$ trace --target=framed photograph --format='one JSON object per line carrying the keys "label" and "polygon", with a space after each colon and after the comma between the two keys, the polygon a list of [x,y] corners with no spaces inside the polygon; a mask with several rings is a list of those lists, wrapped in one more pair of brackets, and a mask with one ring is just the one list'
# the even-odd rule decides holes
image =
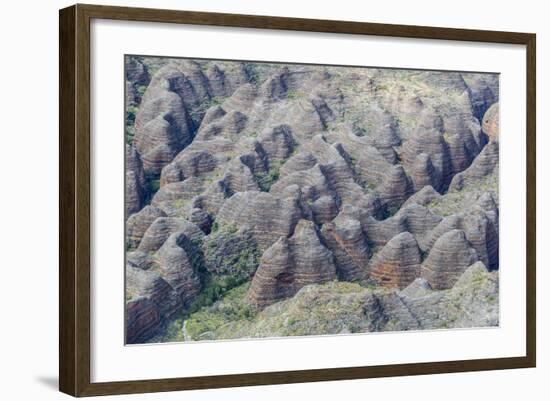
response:
{"label": "framed photograph", "polygon": [[536,359],[535,270],[535,34],[85,5],[77,5],[60,10],[60,391],[76,396],[132,393],[534,367]]}

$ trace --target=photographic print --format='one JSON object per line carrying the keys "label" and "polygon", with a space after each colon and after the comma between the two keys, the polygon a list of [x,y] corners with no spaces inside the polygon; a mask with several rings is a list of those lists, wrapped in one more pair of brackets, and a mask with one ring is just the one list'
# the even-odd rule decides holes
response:
{"label": "photographic print", "polygon": [[499,78],[497,73],[441,71],[157,57],[126,55],[124,72],[125,82],[124,128],[125,152],[125,326],[126,344],[199,341],[491,327],[499,326]]}

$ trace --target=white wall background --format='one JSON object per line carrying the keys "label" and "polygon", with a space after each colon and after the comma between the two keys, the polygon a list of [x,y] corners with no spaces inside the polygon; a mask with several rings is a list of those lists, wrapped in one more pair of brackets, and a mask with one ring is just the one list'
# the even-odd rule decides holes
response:
{"label": "white wall background", "polygon": [[[11,400],[57,400],[68,398],[57,392],[57,232],[58,144],[57,139],[58,9],[70,5],[68,0],[4,2],[1,14],[0,105],[2,123],[0,127],[0,349],[1,398]],[[550,374],[550,349],[548,345],[550,296],[543,292],[545,282],[550,276],[545,270],[550,254],[544,250],[550,236],[546,231],[550,213],[544,205],[550,201],[550,189],[544,182],[544,172],[550,170],[550,159],[544,156],[550,142],[547,135],[550,119],[544,112],[550,107],[549,78],[546,73],[550,68],[549,54],[550,32],[544,2],[532,0],[517,2],[467,0],[451,3],[436,1],[386,1],[366,3],[355,0],[339,0],[335,2],[319,2],[288,0],[255,1],[251,0],[213,0],[101,1],[97,4],[107,4],[346,20],[534,32],[538,34],[538,234],[538,368],[504,371],[319,383],[112,397],[101,399],[158,400],[249,400],[314,399],[318,400],[345,399],[393,399],[454,400],[477,399],[515,400],[519,399],[540,400],[547,398],[547,378]]]}

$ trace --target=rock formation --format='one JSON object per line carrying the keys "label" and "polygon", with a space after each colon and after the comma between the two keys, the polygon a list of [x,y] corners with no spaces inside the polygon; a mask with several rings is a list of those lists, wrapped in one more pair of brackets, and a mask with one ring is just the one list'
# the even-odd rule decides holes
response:
{"label": "rock formation", "polygon": [[487,144],[482,151],[468,168],[462,172],[454,176],[450,185],[450,189],[455,190],[461,190],[464,186],[480,180],[498,170],[498,163],[499,147],[498,142],[491,141]]}
{"label": "rock formation", "polygon": [[435,289],[447,289],[452,287],[467,267],[479,260],[477,253],[466,238],[464,231],[455,229],[445,233],[436,241],[427,258],[422,265],[421,274],[424,279]]}
{"label": "rock formation", "polygon": [[421,256],[419,247],[413,235],[408,232],[403,232],[394,237],[381,249],[372,262],[370,270],[370,277],[379,282],[381,286],[393,288],[404,288],[417,278],[420,274],[420,270]]}
{"label": "rock formation", "polygon": [[209,339],[485,326],[498,324],[499,215],[499,76],[492,74],[339,67],[127,56],[125,60],[125,129],[126,311],[127,343],[181,340],[181,316],[186,316],[187,339]]}
{"label": "rock formation", "polygon": [[344,281],[353,281],[365,279],[368,274],[367,266],[370,255],[370,251],[365,234],[359,221],[343,215],[342,215],[331,222],[323,225],[321,233],[324,242],[333,255],[336,262],[338,278]]}
{"label": "rock formation", "polygon": [[126,215],[127,217],[139,211],[143,206],[146,194],[146,180],[141,161],[139,156],[135,150],[131,145],[126,145],[125,162],[125,169],[126,173],[125,182],[125,193]]}
{"label": "rock formation", "polygon": [[292,237],[280,237],[262,256],[260,265],[252,281],[249,296],[252,302],[259,306],[264,306],[285,298],[291,297],[301,288],[309,284],[327,282],[336,278],[336,269],[332,254],[320,241],[314,226],[311,222],[302,219],[298,224]]}
{"label": "rock formation", "polygon": [[129,217],[126,224],[126,237],[127,247],[131,249],[136,248],[139,244],[144,235],[147,230],[156,219],[160,217],[166,217],[166,214],[160,209],[151,205],[147,205],[137,213],[134,214]]}
{"label": "rock formation", "polygon": [[247,227],[250,231],[261,250],[265,250],[282,236],[286,237],[292,234],[297,223],[301,216],[301,211],[298,204],[301,190],[296,186],[291,186],[286,188],[285,192],[277,197],[270,194],[256,191],[238,192],[226,201],[216,217],[220,225],[229,224],[238,227]]}
{"label": "rock formation", "polygon": [[490,141],[498,142],[499,138],[499,103],[494,103],[485,113],[483,117],[482,124],[482,128],[484,133],[488,136]]}

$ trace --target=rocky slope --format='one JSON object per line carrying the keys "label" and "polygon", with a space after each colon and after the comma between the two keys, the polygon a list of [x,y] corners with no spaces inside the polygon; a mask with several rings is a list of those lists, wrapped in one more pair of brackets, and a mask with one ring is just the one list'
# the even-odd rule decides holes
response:
{"label": "rocky slope", "polygon": [[131,343],[180,340],[183,320],[192,340],[498,325],[498,75],[484,74],[155,58],[128,56],[126,60],[126,342]]}

